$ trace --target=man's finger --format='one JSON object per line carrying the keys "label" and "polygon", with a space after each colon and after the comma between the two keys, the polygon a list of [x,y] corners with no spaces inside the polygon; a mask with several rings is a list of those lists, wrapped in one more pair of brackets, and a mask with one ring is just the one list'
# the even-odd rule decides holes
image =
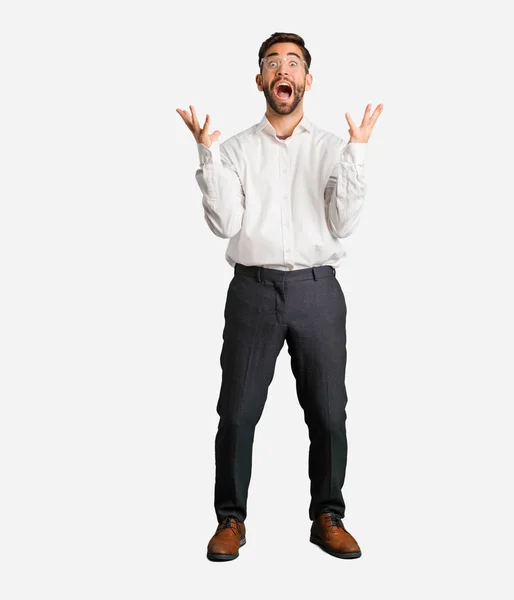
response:
{"label": "man's finger", "polygon": [[193,131],[192,122],[188,112],[184,110],[178,109],[176,109],[177,111],[183,119],[185,123],[191,131]]}
{"label": "man's finger", "polygon": [[202,129],[202,134],[205,130],[208,134],[209,120],[209,116],[210,115],[206,114],[206,117],[204,125]]}
{"label": "man's finger", "polygon": [[371,104],[368,104],[366,107],[362,121],[363,122],[360,124],[364,124],[367,119],[369,119],[369,113],[371,108]]}
{"label": "man's finger", "polygon": [[185,110],[177,109],[177,110],[187,124],[191,126],[192,125],[192,121],[190,116],[187,110]]}
{"label": "man's finger", "polygon": [[193,106],[191,104],[190,107],[192,115],[193,126],[195,130],[195,131],[200,132],[201,130],[199,122],[197,117],[196,112]]}
{"label": "man's finger", "polygon": [[378,105],[373,113],[373,114],[371,117],[370,124],[373,126],[381,113],[382,113],[383,105]]}
{"label": "man's finger", "polygon": [[357,128],[354,123],[349,114],[350,113],[345,113],[345,116],[351,128],[357,130]]}

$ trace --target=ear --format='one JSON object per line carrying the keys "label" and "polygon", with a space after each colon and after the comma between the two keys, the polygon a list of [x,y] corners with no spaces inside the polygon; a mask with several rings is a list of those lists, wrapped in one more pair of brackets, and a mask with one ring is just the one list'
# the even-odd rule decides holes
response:
{"label": "ear", "polygon": [[312,85],[312,80],[313,78],[311,73],[307,73],[305,79],[305,88],[306,90],[310,90]]}
{"label": "ear", "polygon": [[259,90],[259,91],[263,91],[262,84],[262,76],[261,74],[257,74],[256,77],[256,83]]}

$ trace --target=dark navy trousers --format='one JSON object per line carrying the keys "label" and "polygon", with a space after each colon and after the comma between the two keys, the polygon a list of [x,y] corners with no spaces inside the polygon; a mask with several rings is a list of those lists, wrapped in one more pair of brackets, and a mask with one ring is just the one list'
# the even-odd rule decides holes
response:
{"label": "dark navy trousers", "polygon": [[255,428],[261,416],[273,377],[277,358],[286,339],[299,402],[303,410],[310,440],[308,469],[311,494],[309,516],[312,521],[323,512],[330,511],[345,516],[345,505],[342,495],[347,459],[346,415],[347,394],[345,386],[346,352],[346,301],[333,267],[324,266],[288,271],[236,264],[227,294],[224,316],[223,344],[221,354],[222,381],[216,410],[220,417],[215,442],[215,479],[214,504],[218,523],[229,514],[244,522],[247,515],[247,499],[252,467],[252,451]]}

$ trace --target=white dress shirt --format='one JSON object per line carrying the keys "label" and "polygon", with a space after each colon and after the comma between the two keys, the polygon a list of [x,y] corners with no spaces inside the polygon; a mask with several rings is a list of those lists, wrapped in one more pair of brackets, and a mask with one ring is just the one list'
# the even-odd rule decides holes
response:
{"label": "white dress shirt", "polygon": [[220,238],[230,238],[225,255],[227,261],[233,268],[236,262],[282,270],[292,270],[321,265],[338,266],[347,254],[342,240],[353,232],[359,221],[366,193],[364,166],[367,143],[346,143],[336,135],[313,124],[305,115],[288,138],[280,140],[265,114],[260,122],[222,142],[216,141],[208,148],[202,144],[198,144],[200,167],[196,172],[196,179],[203,195],[202,202],[206,222],[213,233]]}

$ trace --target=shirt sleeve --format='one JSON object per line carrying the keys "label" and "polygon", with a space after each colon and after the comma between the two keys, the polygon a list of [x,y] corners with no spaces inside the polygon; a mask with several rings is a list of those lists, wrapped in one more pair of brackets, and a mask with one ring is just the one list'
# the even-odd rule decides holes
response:
{"label": "shirt sleeve", "polygon": [[226,150],[218,141],[214,141],[209,148],[200,143],[197,144],[199,156],[200,166],[197,170],[195,177],[202,193],[202,202],[205,220],[213,233],[217,236],[223,238],[230,238],[236,235],[241,228],[245,209],[245,194],[239,176]]}
{"label": "shirt sleeve", "polygon": [[342,238],[349,236],[355,229],[359,222],[367,190],[367,185],[365,177],[365,159],[367,148],[367,143],[348,143],[341,152],[340,160],[334,165],[325,189],[325,204],[327,223],[330,231],[335,237]]}

